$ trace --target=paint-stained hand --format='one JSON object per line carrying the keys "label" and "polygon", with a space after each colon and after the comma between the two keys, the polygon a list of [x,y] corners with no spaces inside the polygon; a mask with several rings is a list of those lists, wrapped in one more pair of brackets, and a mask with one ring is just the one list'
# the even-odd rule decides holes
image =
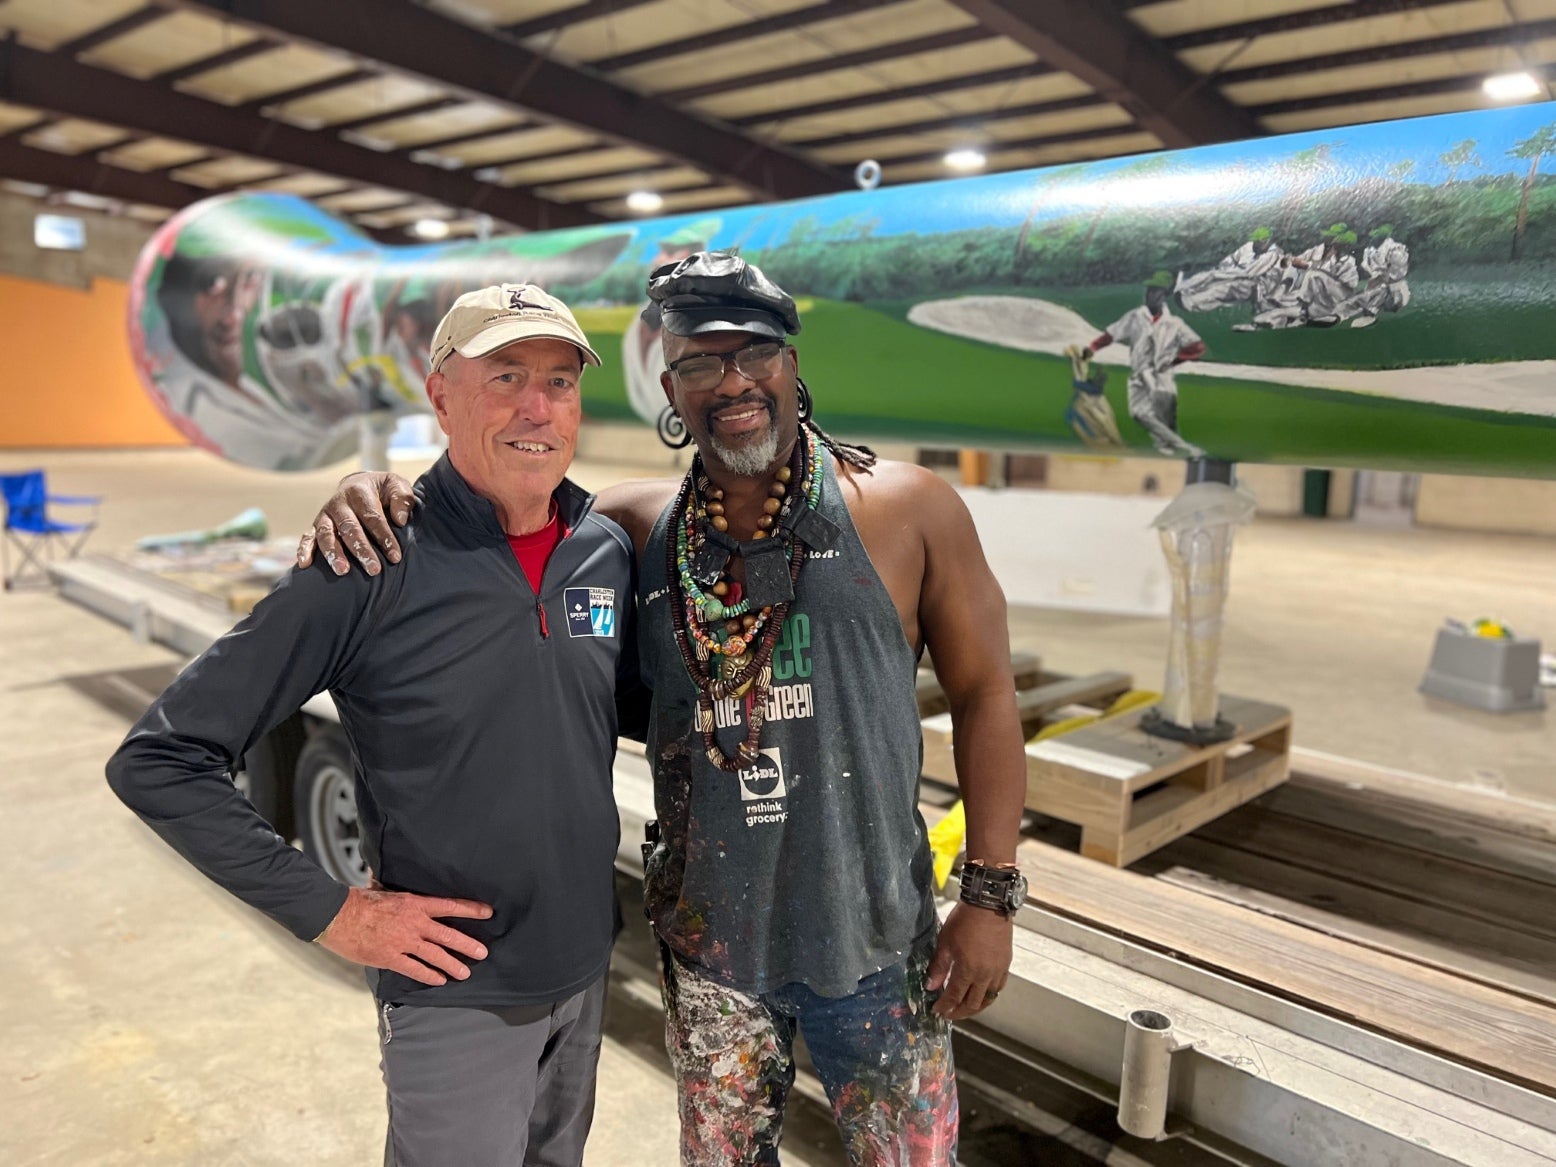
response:
{"label": "paint-stained hand", "polygon": [[1005,985],[1013,953],[1012,922],[995,911],[959,903],[944,922],[928,972],[927,988],[940,994],[934,1006],[935,1012],[948,1020],[955,1021],[972,1017],[992,1003],[993,998]]}
{"label": "paint-stained hand", "polygon": [[386,514],[396,526],[404,526],[418,501],[409,480],[390,472],[359,472],[347,476],[314,519],[313,530],[303,535],[296,554],[299,567],[308,567],[317,552],[337,575],[346,575],[350,569],[349,551],[369,575],[378,575],[382,568],[374,544],[392,564],[400,562],[401,549]]}
{"label": "paint-stained hand", "polygon": [[463,981],[471,972],[460,956],[473,961],[486,958],[487,948],[478,941],[440,922],[439,918],[489,919],[493,910],[487,905],[472,901],[352,887],[347,900],[318,941],[325,948],[356,963],[389,970],[433,987],[445,984],[450,977]]}

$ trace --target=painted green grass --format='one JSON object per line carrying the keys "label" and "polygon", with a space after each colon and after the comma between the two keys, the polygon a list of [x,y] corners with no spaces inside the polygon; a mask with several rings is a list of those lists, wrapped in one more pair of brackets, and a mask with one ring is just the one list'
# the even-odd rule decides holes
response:
{"label": "painted green grass", "polygon": [[[1072,395],[1069,363],[1061,358],[1009,350],[924,329],[904,322],[905,305],[885,309],[816,299],[797,339],[802,371],[815,396],[819,421],[840,434],[999,447],[1082,447],[1063,420]],[[1180,431],[1213,454],[1237,460],[1383,468],[1393,467],[1534,476],[1556,475],[1556,420],[1401,401],[1384,397],[1178,373]],[[585,377],[585,408],[593,417],[631,418],[619,365],[620,337],[594,337],[609,361]],[[1151,452],[1146,434],[1127,416],[1126,370],[1110,368],[1106,391],[1123,435],[1135,452]]]}

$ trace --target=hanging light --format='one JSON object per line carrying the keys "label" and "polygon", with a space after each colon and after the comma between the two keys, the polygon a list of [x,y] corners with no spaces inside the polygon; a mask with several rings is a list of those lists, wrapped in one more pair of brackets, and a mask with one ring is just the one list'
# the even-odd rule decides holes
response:
{"label": "hanging light", "polygon": [[980,150],[969,148],[960,148],[948,152],[944,157],[943,162],[949,169],[964,173],[969,173],[983,169],[987,163],[987,158]]}
{"label": "hanging light", "polygon": [[410,228],[411,233],[420,239],[432,241],[444,239],[450,234],[450,224],[445,220],[430,218],[423,218],[415,221]]}
{"label": "hanging light", "polygon": [[630,193],[626,199],[627,208],[635,213],[646,214],[651,214],[660,210],[663,205],[663,197],[656,192],[647,190],[638,190]]}
{"label": "hanging light", "polygon": [[1488,76],[1483,83],[1483,90],[1487,96],[1496,101],[1518,101],[1538,96],[1543,88],[1541,82],[1528,71]]}

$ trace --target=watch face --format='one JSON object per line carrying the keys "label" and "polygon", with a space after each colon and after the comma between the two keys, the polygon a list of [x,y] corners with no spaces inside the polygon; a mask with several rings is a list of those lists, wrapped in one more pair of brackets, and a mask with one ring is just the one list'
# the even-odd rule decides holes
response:
{"label": "watch face", "polygon": [[1018,873],[1008,890],[1008,903],[1012,910],[1018,909],[1024,905],[1027,896],[1028,886],[1026,878]]}

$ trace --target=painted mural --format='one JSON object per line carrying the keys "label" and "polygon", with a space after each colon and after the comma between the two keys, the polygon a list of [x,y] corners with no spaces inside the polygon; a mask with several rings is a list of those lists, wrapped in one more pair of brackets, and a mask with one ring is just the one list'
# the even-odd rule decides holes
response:
{"label": "painted mural", "polygon": [[1556,103],[1354,127],[1173,152],[640,221],[432,246],[382,248],[303,200],[277,195],[237,195],[195,205],[165,224],[142,255],[132,290],[130,329],[136,363],[159,406],[192,440],[244,464],[282,470],[311,468],[351,456],[362,410],[423,411],[427,345],[438,320],[459,292],[493,282],[536,282],[568,300],[607,363],[584,378],[585,410],[595,418],[655,422],[662,407],[658,321],[644,312],[643,288],[651,268],[705,247],[739,249],[799,299],[805,328],[794,340],[822,422],[843,436],[935,444],[1213,455],[1233,460],[1556,477]]}

